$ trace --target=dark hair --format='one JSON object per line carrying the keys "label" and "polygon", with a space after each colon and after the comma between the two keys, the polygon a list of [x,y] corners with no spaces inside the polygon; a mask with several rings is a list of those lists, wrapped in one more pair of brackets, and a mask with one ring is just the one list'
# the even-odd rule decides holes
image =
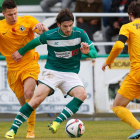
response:
{"label": "dark hair", "polygon": [[66,9],[62,9],[59,13],[56,18],[56,22],[60,24],[65,21],[70,21],[70,20],[74,21],[74,18],[72,13],[67,7]]}
{"label": "dark hair", "polygon": [[139,18],[140,16],[140,0],[136,1],[138,2],[134,1],[132,1],[128,8],[128,14],[132,14],[134,17],[135,18]]}
{"label": "dark hair", "polygon": [[7,9],[12,9],[17,7],[16,2],[12,0],[5,0],[2,5],[2,10],[5,11]]}

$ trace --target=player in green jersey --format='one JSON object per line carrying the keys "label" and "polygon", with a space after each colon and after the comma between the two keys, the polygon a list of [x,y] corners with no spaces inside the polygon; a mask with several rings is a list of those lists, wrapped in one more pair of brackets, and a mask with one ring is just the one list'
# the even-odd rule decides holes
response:
{"label": "player in green jersey", "polygon": [[82,82],[79,78],[78,74],[80,67],[80,60],[82,53],[88,57],[92,58],[96,58],[97,52],[92,42],[88,37],[87,33],[83,30],[77,27],[73,27],[74,19],[73,15],[70,10],[66,8],[66,9],[61,10],[56,18],[57,24],[58,24],[58,28],[53,29],[46,32],[39,37],[31,41],[25,46],[13,54],[13,58],[16,62],[20,61],[26,52],[42,44],[47,44],[48,54],[47,62],[45,66],[45,69],[42,74],[42,79],[38,80],[39,84],[31,100],[22,107],[16,117],[10,129],[5,136],[7,138],[14,138],[15,134],[16,134],[18,129],[23,122],[25,122],[32,112],[35,109],[43,102],[46,97],[54,93],[56,88],[60,88],[64,95],[69,95],[74,97],[65,107],[60,115],[50,124],[48,126],[52,133],[55,133],[62,122],[76,113],[83,102],[87,97],[87,95]]}

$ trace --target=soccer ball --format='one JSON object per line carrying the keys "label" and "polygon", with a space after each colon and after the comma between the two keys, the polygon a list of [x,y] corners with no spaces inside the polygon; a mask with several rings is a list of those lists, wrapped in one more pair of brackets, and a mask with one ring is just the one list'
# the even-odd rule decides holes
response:
{"label": "soccer ball", "polygon": [[65,130],[68,136],[72,138],[81,137],[83,134],[85,130],[85,127],[82,121],[78,119],[71,119],[66,123],[65,128]]}

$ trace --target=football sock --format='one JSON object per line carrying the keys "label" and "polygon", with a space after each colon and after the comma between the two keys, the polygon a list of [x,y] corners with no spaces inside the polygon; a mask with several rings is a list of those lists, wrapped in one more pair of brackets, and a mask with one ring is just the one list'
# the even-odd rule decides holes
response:
{"label": "football sock", "polygon": [[23,123],[26,121],[32,112],[33,111],[35,110],[27,103],[25,103],[21,108],[18,113],[14,121],[14,122],[11,127],[10,130],[13,129],[14,133],[16,134],[18,129],[21,125]]}
{"label": "football sock", "polygon": [[[28,131],[33,131],[34,132],[35,123],[36,115],[36,110],[34,110],[31,114],[27,121],[28,125]],[[29,102],[31,100],[26,100],[26,102]]]}
{"label": "football sock", "polygon": [[83,102],[83,101],[75,97],[74,96],[73,100],[70,101],[63,110],[61,114],[53,121],[55,121],[60,123],[67,119],[76,113]]}
{"label": "football sock", "polygon": [[140,123],[139,122],[133,115],[129,110],[124,107],[120,106],[117,106],[112,108],[113,111],[121,120],[122,121],[126,123],[135,129],[135,130],[140,129]]}

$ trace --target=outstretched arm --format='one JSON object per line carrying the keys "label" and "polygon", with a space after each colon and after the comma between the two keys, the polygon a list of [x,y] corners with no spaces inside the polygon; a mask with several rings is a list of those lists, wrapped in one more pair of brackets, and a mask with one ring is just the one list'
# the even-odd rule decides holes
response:
{"label": "outstretched arm", "polygon": [[32,40],[23,47],[21,48],[17,51],[12,54],[12,58],[17,62],[21,60],[24,54],[30,50],[31,50],[38,46],[39,45],[41,45],[41,42],[39,41],[39,37],[36,38]]}
{"label": "outstretched arm", "polygon": [[121,27],[118,40],[116,41],[111,51],[109,56],[108,57],[106,61],[102,66],[102,70],[105,71],[106,66],[109,66],[111,69],[111,64],[113,63],[115,58],[118,56],[124,47],[125,43],[129,38],[130,34],[129,36],[130,33],[127,27],[127,25],[128,24],[124,25]]}
{"label": "outstretched arm", "polygon": [[109,67],[111,70],[111,65],[114,61],[114,60],[120,53],[124,47],[124,43],[120,41],[116,41],[116,42],[113,47],[110,53],[110,54],[107,59],[105,63],[104,61],[104,64],[102,66],[102,70],[105,71],[106,66],[110,66]]}

